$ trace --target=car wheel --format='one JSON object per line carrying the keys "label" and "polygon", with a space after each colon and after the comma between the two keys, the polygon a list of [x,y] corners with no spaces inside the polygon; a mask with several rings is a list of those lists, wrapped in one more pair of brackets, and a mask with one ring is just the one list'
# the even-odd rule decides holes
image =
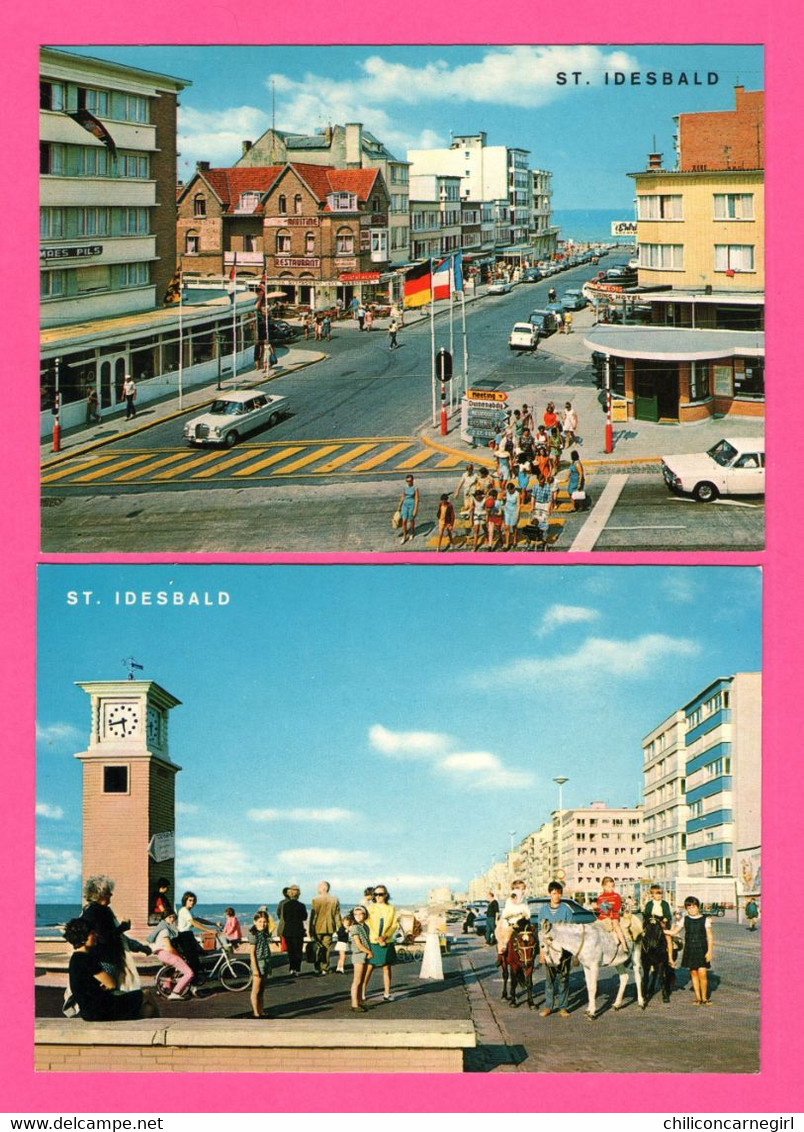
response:
{"label": "car wheel", "polygon": [[277,424],[280,418],[278,413],[275,412],[271,414],[268,420],[268,426],[273,427]]}
{"label": "car wheel", "polygon": [[717,499],[719,493],[715,485],[707,481],[702,481],[695,486],[693,493],[694,498],[699,502],[705,503],[712,502]]}
{"label": "car wheel", "polygon": [[236,430],[233,430],[226,434],[224,442],[226,448],[231,448],[235,446],[239,440],[239,436]]}

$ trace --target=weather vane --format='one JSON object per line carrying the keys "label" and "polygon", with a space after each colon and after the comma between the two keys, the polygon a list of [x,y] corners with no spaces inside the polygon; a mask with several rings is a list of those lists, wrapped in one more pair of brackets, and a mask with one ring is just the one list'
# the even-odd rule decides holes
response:
{"label": "weather vane", "polygon": [[133,657],[123,659],[122,664],[128,668],[128,680],[132,681],[135,677],[134,674],[136,670],[143,671],[143,666],[135,661]]}

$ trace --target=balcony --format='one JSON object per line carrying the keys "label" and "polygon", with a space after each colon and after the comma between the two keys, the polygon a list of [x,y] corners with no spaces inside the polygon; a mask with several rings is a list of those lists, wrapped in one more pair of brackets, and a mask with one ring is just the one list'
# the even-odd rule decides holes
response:
{"label": "balcony", "polygon": [[251,251],[224,251],[224,266],[230,268],[235,264],[235,254],[238,267],[252,267],[257,266],[262,267],[265,261],[265,257],[263,252]]}

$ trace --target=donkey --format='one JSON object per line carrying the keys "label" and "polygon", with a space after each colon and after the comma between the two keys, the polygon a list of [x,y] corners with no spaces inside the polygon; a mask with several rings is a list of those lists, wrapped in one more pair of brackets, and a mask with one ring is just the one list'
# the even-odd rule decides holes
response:
{"label": "donkey", "polygon": [[[524,916],[514,927],[503,949],[498,955],[497,961],[502,970],[503,984],[502,999],[508,999],[511,1006],[517,1007],[517,989],[520,984],[526,992],[528,1008],[534,1009],[533,992],[533,973],[538,947],[537,931]],[[508,993],[508,984],[510,974],[510,997]]]}
{"label": "donkey", "polygon": [[[615,934],[606,930],[600,922],[579,924],[575,923],[562,923],[552,924],[545,919],[541,926],[541,948],[549,965],[558,967],[564,950],[571,952],[583,967],[588,997],[586,1016],[588,1020],[595,1020],[598,976],[601,967],[612,966],[619,969],[619,989],[613,1005],[615,1011],[621,1009],[625,990],[628,980],[628,966],[633,966],[638,1002],[641,1009],[645,1008],[642,985],[641,943],[638,939],[628,951],[624,951]],[[641,919],[633,915],[634,926],[641,931]]]}
{"label": "donkey", "polygon": [[670,1000],[670,993],[674,980],[674,972],[669,962],[666,940],[661,919],[655,916],[648,916],[645,921],[642,941],[642,992],[647,1002],[654,993],[657,983],[662,987],[662,1001],[667,1004]]}

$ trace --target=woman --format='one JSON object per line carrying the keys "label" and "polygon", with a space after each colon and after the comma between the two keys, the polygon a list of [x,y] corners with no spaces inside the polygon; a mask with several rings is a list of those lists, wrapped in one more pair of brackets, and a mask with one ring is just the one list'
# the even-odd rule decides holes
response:
{"label": "woman", "polygon": [[395,908],[389,902],[389,894],[386,886],[378,885],[374,890],[374,903],[368,908],[369,937],[372,954],[369,960],[370,967],[364,990],[364,994],[373,969],[379,966],[382,970],[384,991],[383,996],[384,1001],[392,1001],[394,997],[391,992],[391,966],[393,954],[392,948],[393,940],[398,924]]}
{"label": "woman", "polygon": [[[575,510],[581,510],[582,506],[585,502],[585,471],[577,450],[572,450],[571,455],[572,464],[570,468],[568,485],[567,489],[573,504]],[[583,497],[578,493],[583,493]]]}
{"label": "woman", "polygon": [[504,550],[516,549],[518,537],[518,525],[520,513],[519,495],[515,483],[508,482],[503,502],[503,546]]}
{"label": "woman", "polygon": [[425,944],[419,978],[422,979],[443,980],[444,976],[439,933],[439,915],[431,913],[427,917],[425,936]]}
{"label": "woman", "polygon": [[150,1001],[145,999],[141,990],[124,993],[114,993],[116,986],[114,978],[102,967],[97,954],[98,935],[92,926],[83,917],[68,921],[63,932],[64,939],[74,948],[69,964],[68,978],[70,991],[78,1005],[81,1018],[86,1021],[112,1021],[133,1019],[145,1015],[152,1017],[158,1012]]}
{"label": "woman", "polygon": [[300,890],[299,885],[293,884],[287,887],[287,899],[282,902],[281,913],[284,926],[283,934],[286,942],[289,968],[289,973],[293,976],[300,976],[301,968],[307,910],[304,904],[299,900]]}
{"label": "woman", "polygon": [[414,478],[411,474],[406,479],[406,483],[399,500],[397,507],[400,513],[402,524],[402,545],[407,541],[408,537],[413,538],[415,533],[415,521],[419,504],[419,494],[418,489],[414,484]]}
{"label": "woman", "polygon": [[125,938],[124,933],[131,927],[130,920],[119,921],[109,906],[114,888],[114,881],[102,875],[88,877],[84,887],[85,905],[80,916],[95,933],[94,956],[103,971],[110,975],[117,988],[125,977],[128,965],[126,958],[127,949],[150,954],[150,948],[138,941]]}
{"label": "woman", "polygon": [[194,932],[194,928],[205,933],[211,927],[221,928],[221,924],[203,920],[194,916],[193,910],[198,901],[195,893],[188,891],[183,894],[177,920],[178,933],[176,939],[176,947],[192,968],[196,981],[201,973],[201,953]]}

